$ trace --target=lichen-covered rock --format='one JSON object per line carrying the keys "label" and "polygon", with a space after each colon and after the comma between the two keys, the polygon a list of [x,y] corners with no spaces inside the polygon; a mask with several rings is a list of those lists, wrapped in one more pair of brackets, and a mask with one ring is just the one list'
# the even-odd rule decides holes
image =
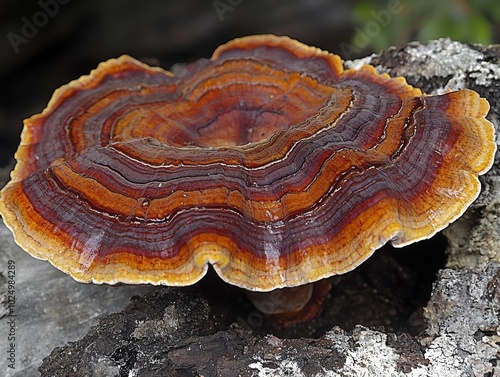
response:
{"label": "lichen-covered rock", "polygon": [[432,363],[443,363],[450,376],[460,375],[471,376],[496,376],[500,371],[499,359],[500,353],[500,263],[483,264],[472,270],[465,270],[459,271],[447,269],[440,272],[430,300],[424,311],[427,322],[426,337],[420,342],[426,347],[425,356]]}
{"label": "lichen-covered rock", "polygon": [[[473,89],[489,101],[491,108],[487,118],[495,124],[497,131],[500,118],[500,47],[496,45],[490,46],[468,45],[446,39],[439,39],[425,44],[411,43],[401,48],[391,47],[378,55],[346,63],[350,66],[358,66],[362,64],[374,64],[380,72],[386,72],[393,76],[404,76],[410,84],[420,88],[426,93],[434,94],[466,88]],[[480,178],[483,186],[482,192],[476,201],[462,217],[443,231],[449,240],[448,257],[448,266],[452,268],[474,267],[483,262],[492,261],[500,261],[500,173],[499,168],[500,158],[497,152],[494,166],[487,175]]]}
{"label": "lichen-covered rock", "polygon": [[189,292],[156,292],[136,301],[121,313],[105,317],[81,340],[53,351],[40,368],[43,376],[68,376],[67,369],[75,370],[75,376],[123,376],[205,375],[210,376],[367,376],[437,376],[441,377],[474,376],[496,376],[500,371],[498,363],[500,355],[500,264],[496,263],[473,270],[455,271],[447,269],[440,273],[430,301],[425,310],[428,327],[425,332],[417,336],[390,333],[358,326],[349,332],[336,327],[318,339],[284,339],[271,335],[258,336],[238,325],[224,327],[224,316],[217,317],[206,300]]}

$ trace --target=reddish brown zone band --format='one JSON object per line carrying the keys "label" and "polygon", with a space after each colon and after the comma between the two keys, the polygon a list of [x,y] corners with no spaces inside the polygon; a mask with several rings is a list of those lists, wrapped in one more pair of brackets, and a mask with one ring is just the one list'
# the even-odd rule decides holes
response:
{"label": "reddish brown zone band", "polygon": [[[111,213],[106,216],[102,216],[102,211],[97,204],[85,200],[85,193],[71,192],[48,170],[42,177],[42,181],[34,181],[37,174],[23,182],[23,190],[37,211],[50,223],[55,224],[66,233],[85,235],[85,229],[106,230],[108,237],[103,238],[101,248],[103,255],[126,248],[128,252],[169,257],[176,254],[176,250],[180,249],[192,235],[208,232],[227,235],[244,250],[254,255],[264,258],[261,246],[267,242],[276,242],[271,237],[276,236],[276,229],[271,232],[266,228],[261,226],[257,227],[247,215],[227,207],[190,209],[181,207],[174,213],[170,213],[167,220],[159,221],[152,219],[133,219]],[[287,255],[299,249],[314,244],[318,226],[326,238],[342,229],[343,225],[348,223],[382,197],[394,197],[397,191],[388,192],[389,187],[375,174],[378,170],[372,170],[371,178],[359,176],[357,188],[363,187],[367,192],[365,200],[352,203],[352,199],[340,197],[336,200],[344,202],[346,206],[339,209],[333,217],[325,205],[323,211],[317,213],[317,218],[329,219],[323,223],[317,220],[312,228],[305,225],[306,220],[290,221],[287,227],[281,228],[288,231],[278,236],[282,241],[280,250],[282,255]],[[432,184],[432,170],[425,171],[427,180],[417,176],[412,179],[413,187],[402,187],[406,195],[422,193]],[[408,176],[402,167],[397,168],[403,177]],[[129,233],[128,226],[134,226],[134,233]],[[78,206],[73,205],[79,195]],[[414,189],[417,184],[421,186],[418,191]],[[294,235],[301,234],[300,240]],[[227,181],[218,184],[228,185]],[[346,192],[351,191],[345,187]],[[334,186],[332,190],[338,189]],[[361,186],[362,182],[366,187]]]}
{"label": "reddish brown zone band", "polygon": [[[23,232],[37,234],[30,247],[50,237],[56,248],[73,255],[78,261],[59,260],[57,255],[36,254],[63,265],[84,269],[90,281],[93,269],[113,260],[141,271],[167,270],[191,263],[192,239],[224,239],[219,248],[229,250],[239,270],[267,271],[278,262],[285,273],[308,264],[301,259],[307,252],[313,263],[329,260],[332,274],[352,268],[389,240],[406,242],[427,237],[454,219],[477,194],[477,174],[480,170],[469,159],[481,146],[492,155],[493,140],[479,140],[480,131],[468,131],[466,126],[483,127],[484,103],[464,92],[426,98],[402,80],[376,74],[372,67],[342,72],[338,58],[286,39],[267,37],[268,45],[261,46],[263,39],[249,39],[249,45],[236,41],[217,50],[212,60],[200,60],[175,75],[144,67],[127,57],[98,69],[92,76],[59,90],[44,113],[27,120],[14,177],[5,206],[21,220]],[[463,105],[480,109],[469,118],[461,113]],[[247,129],[256,126],[265,139],[256,141]],[[303,278],[304,283],[327,275],[326,271]],[[381,235],[371,233],[379,218]],[[227,128],[238,127],[228,138],[224,131],[228,120]],[[216,99],[226,92],[231,94],[230,100]],[[463,204],[449,213],[444,213],[457,202]],[[253,71],[257,80],[245,81]],[[282,283],[270,282],[265,289]],[[483,131],[491,138],[493,131]]]}
{"label": "reddish brown zone band", "polygon": [[[182,166],[178,165],[168,169],[173,173],[176,169],[178,171],[174,174],[180,178],[178,179],[183,179],[187,177],[206,174],[209,174],[208,168],[209,164],[216,165],[216,162],[207,162],[207,157],[216,155],[218,161],[226,161],[231,160],[231,155],[235,155],[233,150],[228,149],[219,151],[216,153],[197,150],[196,152],[185,150],[171,149],[164,154],[162,160],[165,164],[177,161],[183,161]],[[260,188],[264,186],[274,185],[274,180],[268,172],[280,166],[280,164],[274,164],[272,167],[258,171],[252,171],[247,175],[252,174],[251,181],[260,187],[254,190],[250,187],[247,187],[249,196],[256,194],[260,195],[262,191]],[[338,140],[343,136],[342,128],[346,122],[339,123],[335,131],[335,135],[328,136],[329,139],[334,138],[333,141],[327,140],[329,144],[317,145],[319,147],[324,148],[333,153],[337,149],[346,148],[350,145],[343,146]],[[233,176],[237,177],[242,175],[242,169],[245,169],[245,164],[240,164],[238,160],[238,165],[233,164],[228,166],[225,162],[224,173],[226,176],[230,176],[233,169]],[[45,156],[48,160],[50,156],[46,153],[44,153],[44,149],[54,149],[49,146],[50,141],[47,141],[45,146],[43,142],[35,146],[38,156]],[[101,146],[105,148],[104,141],[108,139],[110,134],[109,127],[106,123],[106,129],[101,133],[99,129],[95,129],[95,133],[105,135],[101,137]],[[138,169],[138,173],[137,177],[128,177],[131,182],[134,178],[141,179],[148,182],[149,177],[141,178],[140,174],[146,174],[139,171],[141,169],[145,170],[149,168],[137,165],[129,167]],[[373,132],[372,137],[365,138],[364,145],[359,146],[365,148],[368,144],[376,142],[376,137],[381,130],[377,130],[377,132]],[[290,145],[288,144],[284,146],[280,145],[279,158],[289,149]],[[381,129],[385,121],[385,117],[379,116],[378,124],[377,128]],[[46,166],[49,161],[45,163],[41,160],[38,164],[38,169]],[[298,191],[303,189],[309,182],[303,183],[301,178],[301,186],[297,188]],[[317,147],[312,143],[302,143],[303,147]],[[281,175],[286,177],[295,172],[292,171],[285,171]],[[154,190],[162,195],[162,191],[165,192],[169,189],[159,188]],[[278,194],[279,196],[283,195],[284,191],[289,191],[289,189],[281,189],[281,193],[277,193],[271,190],[271,193]],[[204,169],[206,166],[208,170],[198,175],[197,171]],[[139,159],[142,157],[147,160],[147,156],[137,155],[133,157]],[[194,160],[188,161],[183,158],[184,154]],[[50,118],[47,122],[47,126],[54,125]],[[79,140],[74,140],[68,144],[76,145]],[[121,188],[128,186],[128,182],[124,182]],[[122,146],[112,147],[117,150],[121,150]],[[126,152],[134,152],[130,149],[125,149]],[[318,159],[318,165],[321,165],[321,158]],[[74,161],[75,166],[79,165],[77,160]],[[268,154],[274,155],[268,148]],[[311,153],[320,153],[314,149]],[[391,109],[392,114],[398,109]],[[100,161],[90,161],[90,163],[97,163]],[[117,158],[122,156],[115,156],[109,158]],[[357,142],[351,140],[350,144]],[[272,148],[274,144],[267,145]],[[73,152],[78,154],[78,149]],[[226,154],[230,156],[226,159]],[[124,169],[124,174],[128,171]],[[247,185],[245,181],[243,186]],[[128,144],[123,145],[125,148]],[[185,172],[184,177],[181,175]],[[206,185],[207,181],[202,184]],[[347,133],[346,137],[350,137]],[[312,157],[308,159],[314,160]],[[358,120],[363,122],[363,119]],[[87,165],[86,169],[90,168]],[[243,187],[238,188],[243,190]],[[332,144],[337,143],[338,145]]]}

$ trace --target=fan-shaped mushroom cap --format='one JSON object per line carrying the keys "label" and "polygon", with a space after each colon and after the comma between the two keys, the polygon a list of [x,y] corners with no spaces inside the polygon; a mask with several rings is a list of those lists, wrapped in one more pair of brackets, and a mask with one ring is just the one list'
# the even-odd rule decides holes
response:
{"label": "fan-shaped mushroom cap", "polygon": [[460,216],[481,191],[478,176],[490,169],[495,151],[494,128],[485,118],[490,105],[471,89],[428,97],[405,83],[404,79],[377,73],[372,66],[344,71],[339,57],[284,37],[265,35],[236,39],[218,48],[211,59],[201,59],[175,74],[150,67],[126,56],[104,62],[90,74],[57,89],[45,111],[26,120],[11,182],[1,191],[0,212],[19,245],[35,257],[47,260],[79,281],[101,283],[145,283],[189,286],[203,277],[210,263],[225,281],[251,290],[264,291],[287,286],[296,286],[352,270],[388,241],[397,247],[428,238]]}

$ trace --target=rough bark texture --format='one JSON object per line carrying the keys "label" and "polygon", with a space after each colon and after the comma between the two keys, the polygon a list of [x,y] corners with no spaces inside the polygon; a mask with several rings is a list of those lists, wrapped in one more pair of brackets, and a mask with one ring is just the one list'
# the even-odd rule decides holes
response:
{"label": "rough bark texture", "polygon": [[397,334],[356,326],[351,332],[335,327],[319,338],[286,339],[267,334],[260,337],[241,326],[233,325],[228,328],[223,325],[225,317],[217,314],[207,300],[192,293],[188,294],[178,291],[165,290],[152,293],[130,304],[123,312],[105,317],[82,340],[54,350],[40,368],[43,376],[266,376],[466,376],[494,376],[499,373],[498,358],[500,354],[498,327],[500,296],[500,264],[494,263],[471,271],[443,270],[439,275],[431,300],[424,310],[428,326],[425,333],[413,337],[405,333]]}
{"label": "rough bark texture", "polygon": [[[80,340],[54,349],[39,368],[42,376],[361,376],[500,376],[500,224],[499,220],[500,182],[497,157],[493,169],[482,178],[483,192],[463,217],[443,232],[448,239],[448,262],[434,278],[436,260],[443,259],[438,248],[444,248],[442,239],[419,243],[415,251],[384,249],[352,273],[332,279],[333,288],[320,319],[286,330],[274,328],[242,298],[241,292],[210,279],[189,289],[155,288],[141,298],[135,297],[130,305],[120,313],[105,316]],[[467,87],[475,90],[488,99],[492,107],[488,118],[498,127],[500,116],[500,51],[498,47],[468,46],[442,38],[423,45],[415,43],[401,48],[392,48],[359,61],[345,62],[349,67],[367,63],[375,65],[379,71],[406,77],[409,83],[429,94]],[[435,280],[430,298],[424,294],[426,281],[421,275],[427,275]],[[9,239],[4,229],[0,237]],[[408,260],[397,259],[406,253]],[[26,308],[34,302],[25,302]],[[73,315],[69,307],[67,316]],[[47,334],[55,330],[51,326]]]}

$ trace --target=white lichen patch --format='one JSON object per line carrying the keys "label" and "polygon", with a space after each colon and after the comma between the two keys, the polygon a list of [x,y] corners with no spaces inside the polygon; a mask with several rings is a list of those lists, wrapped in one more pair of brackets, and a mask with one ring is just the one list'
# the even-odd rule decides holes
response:
{"label": "white lichen patch", "polygon": [[498,374],[498,361],[500,353],[500,344],[496,341],[500,328],[500,309],[498,305],[499,298],[495,286],[497,280],[500,273],[500,266],[496,263],[484,263],[474,270],[455,271],[449,269],[441,271],[434,289],[433,295],[424,312],[428,325],[427,333],[434,337],[426,350],[425,357],[430,360],[431,371],[438,375],[440,371],[450,370],[463,371],[459,376],[482,376],[490,374],[495,377],[494,370]]}
{"label": "white lichen patch", "polygon": [[184,320],[178,316],[178,311],[173,304],[165,308],[164,314],[162,319],[155,320],[143,321],[138,322],[136,327],[134,331],[131,336],[139,339],[145,337],[157,336],[162,337],[167,336],[173,331],[180,327],[181,323]]}
{"label": "white lichen patch", "polygon": [[[431,376],[428,366],[418,365],[408,373],[404,373],[398,366],[398,361],[400,356],[395,349],[387,345],[387,335],[380,332],[367,329],[362,329],[357,336],[357,341],[355,345],[350,347],[348,343],[348,337],[344,335],[339,337],[339,334],[327,334],[327,336],[335,345],[337,351],[345,356],[345,364],[339,371],[332,371],[335,376],[349,377],[364,376],[413,377],[424,377]],[[458,376],[457,375],[442,375],[446,377]]]}
{"label": "white lichen patch", "polygon": [[[375,376],[379,375],[390,376],[398,376],[396,361],[399,357],[392,348],[386,345],[387,339],[386,335],[376,331],[369,330],[365,330],[360,332],[356,347],[354,347],[346,352],[344,348],[346,360],[344,367],[339,372],[341,376]],[[338,348],[338,352],[342,352],[342,348]]]}
{"label": "white lichen patch", "polygon": [[116,362],[108,357],[100,357],[91,363],[90,367],[93,376],[99,376],[116,377],[120,376],[120,372],[121,368]]}
{"label": "white lichen patch", "polygon": [[401,351],[388,345],[386,334],[358,326],[351,337],[340,329],[327,333],[324,338],[329,340],[337,355],[344,359],[344,364],[339,368],[334,370],[323,368],[321,372],[313,374],[307,373],[300,366],[305,364],[298,359],[301,355],[288,352],[286,355],[278,353],[272,357],[268,355],[264,357],[256,356],[249,366],[253,376],[260,377],[283,377],[287,376],[310,377],[350,377],[367,376],[402,377],[462,377],[491,375],[496,376],[500,369],[486,360],[495,360],[498,356],[497,335],[486,337],[478,342],[470,335],[465,343],[461,333],[449,334],[445,333],[432,339],[425,348],[424,356],[425,361],[420,364],[416,362],[409,371],[403,371],[398,363],[401,357]]}
{"label": "white lichen patch", "polygon": [[276,363],[272,366],[268,366],[268,362],[258,359],[249,365],[249,369],[254,369],[256,373],[254,376],[259,377],[273,377],[290,376],[305,377],[304,373],[301,370],[297,362],[293,361],[284,361]]}
{"label": "white lichen patch", "polygon": [[[411,56],[411,62],[419,66],[430,62],[427,69],[420,70],[418,74],[428,79],[435,77],[445,77],[462,72],[469,72],[479,70],[481,65],[477,62],[483,59],[483,54],[471,48],[464,44],[444,38],[427,43],[423,45],[419,44],[407,46],[406,52]],[[492,64],[489,70],[493,71],[499,69]],[[483,70],[487,67],[483,66]]]}
{"label": "white lichen patch", "polygon": [[[488,62],[483,53],[465,44],[453,41],[447,38],[442,38],[425,44],[411,43],[403,49],[409,61],[397,67],[397,75],[405,77],[417,76],[429,80],[437,78],[448,78],[446,85],[435,89],[431,94],[440,94],[465,88],[467,78],[473,78],[478,86],[489,86],[500,77],[500,66],[494,62]],[[345,62],[345,67],[358,69],[365,64],[370,64],[377,55],[372,55],[364,58]],[[375,67],[379,73],[390,72],[387,68],[379,65]]]}
{"label": "white lichen patch", "polygon": [[373,58],[376,57],[376,53],[371,55],[363,58],[352,60],[346,60],[344,63],[345,68],[348,69],[359,69],[363,66],[366,65],[370,65]]}
{"label": "white lichen patch", "polygon": [[491,85],[492,81],[497,80],[500,75],[500,67],[496,64],[486,61],[484,54],[464,44],[445,38],[437,40],[432,41],[424,45],[418,44],[414,46],[410,45],[404,50],[410,55],[413,64],[419,67],[418,74],[426,79],[431,79],[437,77],[451,77],[446,86],[439,90],[435,91],[436,94],[453,90],[463,89],[465,86],[465,80],[467,77],[475,79],[476,85],[487,86]]}
{"label": "white lichen patch", "polygon": [[433,340],[425,353],[425,357],[430,361],[428,368],[428,376],[456,377],[457,376],[466,376],[465,371],[467,366],[463,358],[458,356],[458,346],[455,340],[445,334]]}
{"label": "white lichen patch", "polygon": [[[318,373],[313,377],[346,377],[371,376],[404,377],[404,376],[419,377],[431,376],[426,366],[419,366],[408,374],[399,371],[397,363],[399,355],[393,348],[387,345],[387,335],[380,332],[358,327],[356,336],[357,342],[353,345],[349,343],[349,337],[343,332],[331,332],[326,334],[325,338],[331,341],[333,348],[346,360],[341,368],[334,370],[324,368]],[[282,360],[276,358],[272,360],[256,357],[254,362],[249,365],[250,369],[255,370],[253,376],[260,377],[271,376],[275,377],[296,376],[300,377],[305,376],[310,377],[300,368],[301,363],[297,362],[294,355],[290,355]],[[448,374],[444,377],[453,377],[458,375]]]}
{"label": "white lichen patch", "polygon": [[500,369],[487,360],[494,360],[498,358],[498,346],[493,346],[483,341],[476,342],[473,338],[469,338],[469,343],[473,349],[471,351],[462,349],[463,340],[460,334],[445,334],[433,340],[425,352],[425,356],[430,362],[427,372],[429,376],[437,376],[450,377],[461,376],[466,377],[470,376],[479,377],[490,375],[491,376],[496,376],[500,373]]}

